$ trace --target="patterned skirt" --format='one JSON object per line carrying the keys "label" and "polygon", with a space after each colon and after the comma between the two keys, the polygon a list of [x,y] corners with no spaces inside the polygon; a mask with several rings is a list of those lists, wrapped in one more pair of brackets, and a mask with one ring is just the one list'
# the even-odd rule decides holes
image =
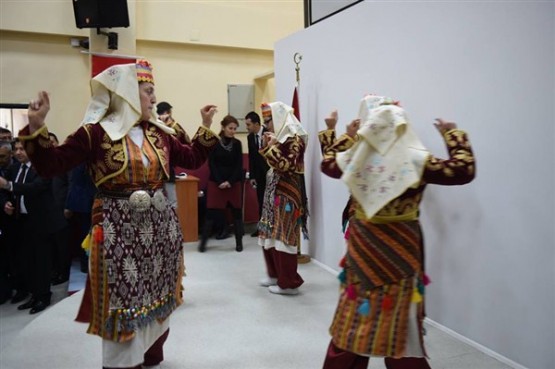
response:
{"label": "patterned skirt", "polygon": [[84,294],[90,296],[89,333],[98,335],[106,339],[121,342],[131,339],[137,331],[155,320],[163,321],[182,301],[182,293],[181,280],[184,274],[182,236],[176,214],[168,202],[161,211],[152,206],[146,211],[140,212],[131,209],[127,199],[104,197],[95,200],[93,208],[93,228],[90,243],[89,291]]}
{"label": "patterned skirt", "polygon": [[341,288],[339,301],[330,330],[334,344],[342,349],[362,355],[397,357],[414,356],[418,357],[425,356],[422,333],[423,309],[422,237],[418,221],[399,223],[377,224],[351,218],[349,229],[348,247],[343,270],[340,274]]}
{"label": "patterned skirt", "polygon": [[305,230],[307,212],[306,203],[303,199],[301,176],[293,173],[289,174],[282,174],[272,169],[268,171],[267,180],[261,217],[258,224],[259,238],[263,240],[268,239],[277,240],[288,246],[299,247],[301,229]]}

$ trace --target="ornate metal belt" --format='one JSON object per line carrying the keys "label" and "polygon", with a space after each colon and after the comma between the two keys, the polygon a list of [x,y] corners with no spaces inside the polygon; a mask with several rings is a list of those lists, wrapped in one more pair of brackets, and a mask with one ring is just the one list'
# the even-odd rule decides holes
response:
{"label": "ornate metal belt", "polygon": [[130,208],[135,211],[139,212],[143,212],[149,209],[151,205],[157,210],[162,211],[166,209],[167,203],[166,197],[164,195],[162,190],[156,190],[152,196],[145,190],[137,190],[132,193],[129,197]]}

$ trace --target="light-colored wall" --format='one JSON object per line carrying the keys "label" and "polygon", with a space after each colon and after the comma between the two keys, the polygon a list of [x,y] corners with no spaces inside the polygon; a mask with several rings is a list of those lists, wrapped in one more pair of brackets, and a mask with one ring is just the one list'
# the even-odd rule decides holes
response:
{"label": "light-colored wall", "polygon": [[446,157],[445,146],[432,124],[437,116],[454,121],[468,133],[477,159],[477,178],[471,183],[461,187],[429,186],[421,208],[426,247],[426,269],[432,280],[426,291],[428,317],[502,356],[518,368],[555,369],[555,196],[555,154],[553,142],[555,135],[555,3],[539,1],[517,2],[374,2],[366,1],[276,43],[275,72],[277,100],[291,101],[294,72],[290,61],[295,52],[301,52],[301,117],[310,134],[306,162],[310,215],[310,251],[314,258],[335,269],[344,251],[344,241],[341,232],[341,213],[348,196],[345,184],[320,174],[319,165],[321,158],[316,132],[325,128],[324,119],[334,107],[339,110],[338,132],[344,132],[346,123],[356,117],[360,100],[365,93],[385,94],[400,100],[424,144],[438,157]]}
{"label": "light-colored wall", "polygon": [[[227,83],[255,84],[257,76],[273,71],[273,45],[275,41],[303,27],[303,1],[211,2],[192,1],[182,2],[128,2],[132,27],[110,29],[119,34],[120,50],[107,50],[106,36],[96,36],[96,30],[76,29],[71,2],[19,1],[1,1],[0,3],[0,74],[2,81],[0,85],[0,103],[27,103],[40,88],[50,92],[52,99],[52,108],[48,118],[49,127],[62,138],[74,131],[82,118],[89,99],[89,57],[70,45],[70,37],[91,37],[91,45],[95,51],[116,55],[136,55],[146,57],[154,64],[158,99],[170,101],[175,108],[174,115],[193,134],[198,124],[199,110],[202,104],[217,103],[220,112],[216,119],[215,131],[219,129],[217,123],[227,112]],[[273,84],[270,80],[257,95],[256,108],[263,98],[274,98]]]}
{"label": "light-colored wall", "polygon": [[[219,132],[219,122],[228,113],[227,102],[227,84],[253,84],[253,77],[273,68],[273,52],[264,50],[257,50],[214,47],[185,44],[174,44],[140,41],[137,46],[137,54],[142,55],[148,55],[154,67],[157,101],[168,101],[174,107],[172,116],[191,134],[195,133],[201,121],[200,116],[200,108],[207,104],[214,104],[218,106],[218,113],[215,117],[213,128],[214,132]],[[238,134],[239,138],[244,138],[244,150],[246,153],[246,134]]]}
{"label": "light-colored wall", "polygon": [[61,140],[77,128],[84,115],[90,93],[89,82],[90,77],[89,64],[89,57],[69,47],[69,36],[49,35],[1,31],[0,36],[0,103],[27,103],[36,97],[39,90],[48,91],[51,99],[51,110],[47,118],[47,123],[52,132],[56,133]]}

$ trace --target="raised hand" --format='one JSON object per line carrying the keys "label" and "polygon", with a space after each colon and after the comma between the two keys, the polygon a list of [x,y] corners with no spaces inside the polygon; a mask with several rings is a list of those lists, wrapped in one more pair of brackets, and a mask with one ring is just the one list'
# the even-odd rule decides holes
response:
{"label": "raised hand", "polygon": [[212,124],[214,115],[217,113],[217,106],[213,105],[206,105],[200,110],[202,118],[202,123],[206,128],[210,128]]}
{"label": "raised hand", "polygon": [[30,101],[28,109],[28,115],[30,134],[41,128],[45,123],[45,119],[50,109],[50,104],[49,97],[46,91],[40,91],[38,94],[38,98]]}
{"label": "raised hand", "polygon": [[443,135],[443,134],[452,129],[456,129],[457,127],[456,123],[452,122],[447,122],[440,118],[436,118],[436,122],[437,121],[434,125],[439,132]]}
{"label": "raised hand", "polygon": [[329,115],[329,116],[325,118],[325,122],[328,129],[329,130],[335,130],[336,125],[338,120],[338,114],[337,110],[333,110]]}
{"label": "raised hand", "polygon": [[346,134],[353,138],[356,136],[358,131],[360,127],[360,119],[353,119],[347,126],[346,130]]}

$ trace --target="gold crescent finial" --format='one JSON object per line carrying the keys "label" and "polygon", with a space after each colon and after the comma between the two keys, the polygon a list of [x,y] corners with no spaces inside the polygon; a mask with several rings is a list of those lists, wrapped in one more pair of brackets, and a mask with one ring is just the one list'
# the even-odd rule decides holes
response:
{"label": "gold crescent finial", "polygon": [[300,53],[296,52],[294,55],[293,59],[296,66],[295,68],[296,74],[296,78],[297,84],[300,80],[300,76],[299,75],[300,69],[299,65],[302,60],[302,56]]}

